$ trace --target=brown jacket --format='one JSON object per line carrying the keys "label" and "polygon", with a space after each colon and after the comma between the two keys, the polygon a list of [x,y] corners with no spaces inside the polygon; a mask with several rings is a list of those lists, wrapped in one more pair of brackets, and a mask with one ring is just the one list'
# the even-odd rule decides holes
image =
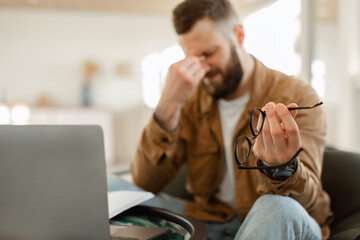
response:
{"label": "brown jacket", "polygon": [[[325,115],[321,106],[311,110],[299,110],[296,119],[300,131],[302,143],[304,150],[300,153],[297,171],[285,181],[278,181],[272,180],[257,170],[237,170],[234,159],[236,183],[236,209],[232,209],[227,205],[216,199],[215,192],[219,185],[224,164],[224,151],[219,114],[216,101],[200,85],[196,91],[183,108],[179,125],[171,134],[163,130],[152,117],[144,131],[132,163],[132,172],[134,181],[137,185],[155,193],[159,192],[168,182],[174,178],[183,163],[187,162],[187,191],[194,196],[194,201],[186,201],[186,214],[201,220],[224,222],[237,215],[243,220],[256,200],[265,193],[284,195],[289,196],[298,201],[322,227],[323,237],[328,237],[330,233],[329,224],[332,218],[329,195],[322,189],[321,176],[324,144],[326,133],[326,124]],[[311,106],[320,101],[318,95],[307,83],[268,68],[256,59],[256,65],[250,81],[252,82],[250,99],[238,123],[233,141],[235,143],[236,138],[241,135],[251,136],[249,121],[250,112],[255,107],[262,107],[269,102],[289,104],[293,102],[301,106]]]}

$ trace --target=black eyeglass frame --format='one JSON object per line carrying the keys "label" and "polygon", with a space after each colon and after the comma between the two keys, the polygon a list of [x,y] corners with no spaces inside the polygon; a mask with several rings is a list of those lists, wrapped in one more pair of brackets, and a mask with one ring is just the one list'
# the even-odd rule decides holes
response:
{"label": "black eyeglass frame", "polygon": [[[238,137],[235,143],[234,148],[234,153],[237,166],[238,169],[271,169],[282,168],[286,166],[296,158],[300,153],[303,149],[304,148],[299,148],[299,149],[291,159],[285,163],[273,166],[257,166],[251,167],[243,166],[247,163],[252,147],[253,143],[257,137],[261,132],[264,125],[266,114],[266,112],[261,110],[261,109],[257,107],[252,110],[250,117],[250,129],[252,133],[253,137],[251,139],[243,135]],[[245,160],[241,163],[240,162],[238,158],[238,153],[237,148],[238,142],[243,138],[247,141],[248,145],[248,149]],[[255,132],[255,131],[252,125],[252,120],[254,112],[258,110],[258,111],[260,111],[263,120],[261,124],[259,132]],[[310,109],[314,108],[323,104],[323,102],[320,102],[312,106],[300,107],[292,107],[288,108],[289,111],[294,110]]]}

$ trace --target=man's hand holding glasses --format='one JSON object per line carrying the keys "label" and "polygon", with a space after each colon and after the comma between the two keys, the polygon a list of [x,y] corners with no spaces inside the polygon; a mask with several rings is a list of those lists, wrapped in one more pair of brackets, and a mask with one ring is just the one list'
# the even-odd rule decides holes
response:
{"label": "man's hand holding glasses", "polygon": [[[250,127],[253,137],[249,138],[245,136],[240,136],[235,143],[235,158],[239,169],[255,169],[266,170],[275,174],[276,175],[279,170],[288,170],[288,173],[284,173],[287,177],[292,172],[288,168],[295,160],[298,155],[302,150],[301,145],[302,147],[299,130],[295,118],[298,110],[315,108],[323,103],[321,102],[312,106],[300,107],[293,103],[287,106],[270,102],[262,109],[256,108],[251,112],[250,119]],[[252,150],[256,159],[249,160]],[[260,165],[255,165],[258,159],[262,160]]]}

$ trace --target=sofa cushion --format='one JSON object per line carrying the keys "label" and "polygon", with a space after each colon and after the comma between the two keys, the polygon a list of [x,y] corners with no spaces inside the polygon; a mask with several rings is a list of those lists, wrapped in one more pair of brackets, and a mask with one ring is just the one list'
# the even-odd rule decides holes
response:
{"label": "sofa cushion", "polygon": [[353,240],[358,238],[356,237],[360,237],[360,212],[356,212],[348,217],[344,220],[336,225],[332,230],[332,234],[330,240],[348,240],[346,239]]}
{"label": "sofa cushion", "polygon": [[344,219],[352,214],[352,213],[360,211],[360,154],[350,152],[335,150],[337,149],[325,148],[324,160],[322,176],[323,188],[327,191],[331,198],[331,208],[335,216],[332,226],[335,226]]}

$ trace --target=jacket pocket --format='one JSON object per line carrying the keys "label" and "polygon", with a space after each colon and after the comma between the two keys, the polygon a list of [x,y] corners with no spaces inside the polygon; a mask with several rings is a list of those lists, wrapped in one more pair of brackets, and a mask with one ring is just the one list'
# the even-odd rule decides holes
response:
{"label": "jacket pocket", "polygon": [[193,146],[193,150],[191,154],[189,154],[188,161],[188,190],[195,195],[201,196],[207,198],[211,195],[212,191],[214,190],[213,187],[218,170],[218,166],[220,161],[220,148],[215,142],[211,142],[207,141],[197,141]]}

